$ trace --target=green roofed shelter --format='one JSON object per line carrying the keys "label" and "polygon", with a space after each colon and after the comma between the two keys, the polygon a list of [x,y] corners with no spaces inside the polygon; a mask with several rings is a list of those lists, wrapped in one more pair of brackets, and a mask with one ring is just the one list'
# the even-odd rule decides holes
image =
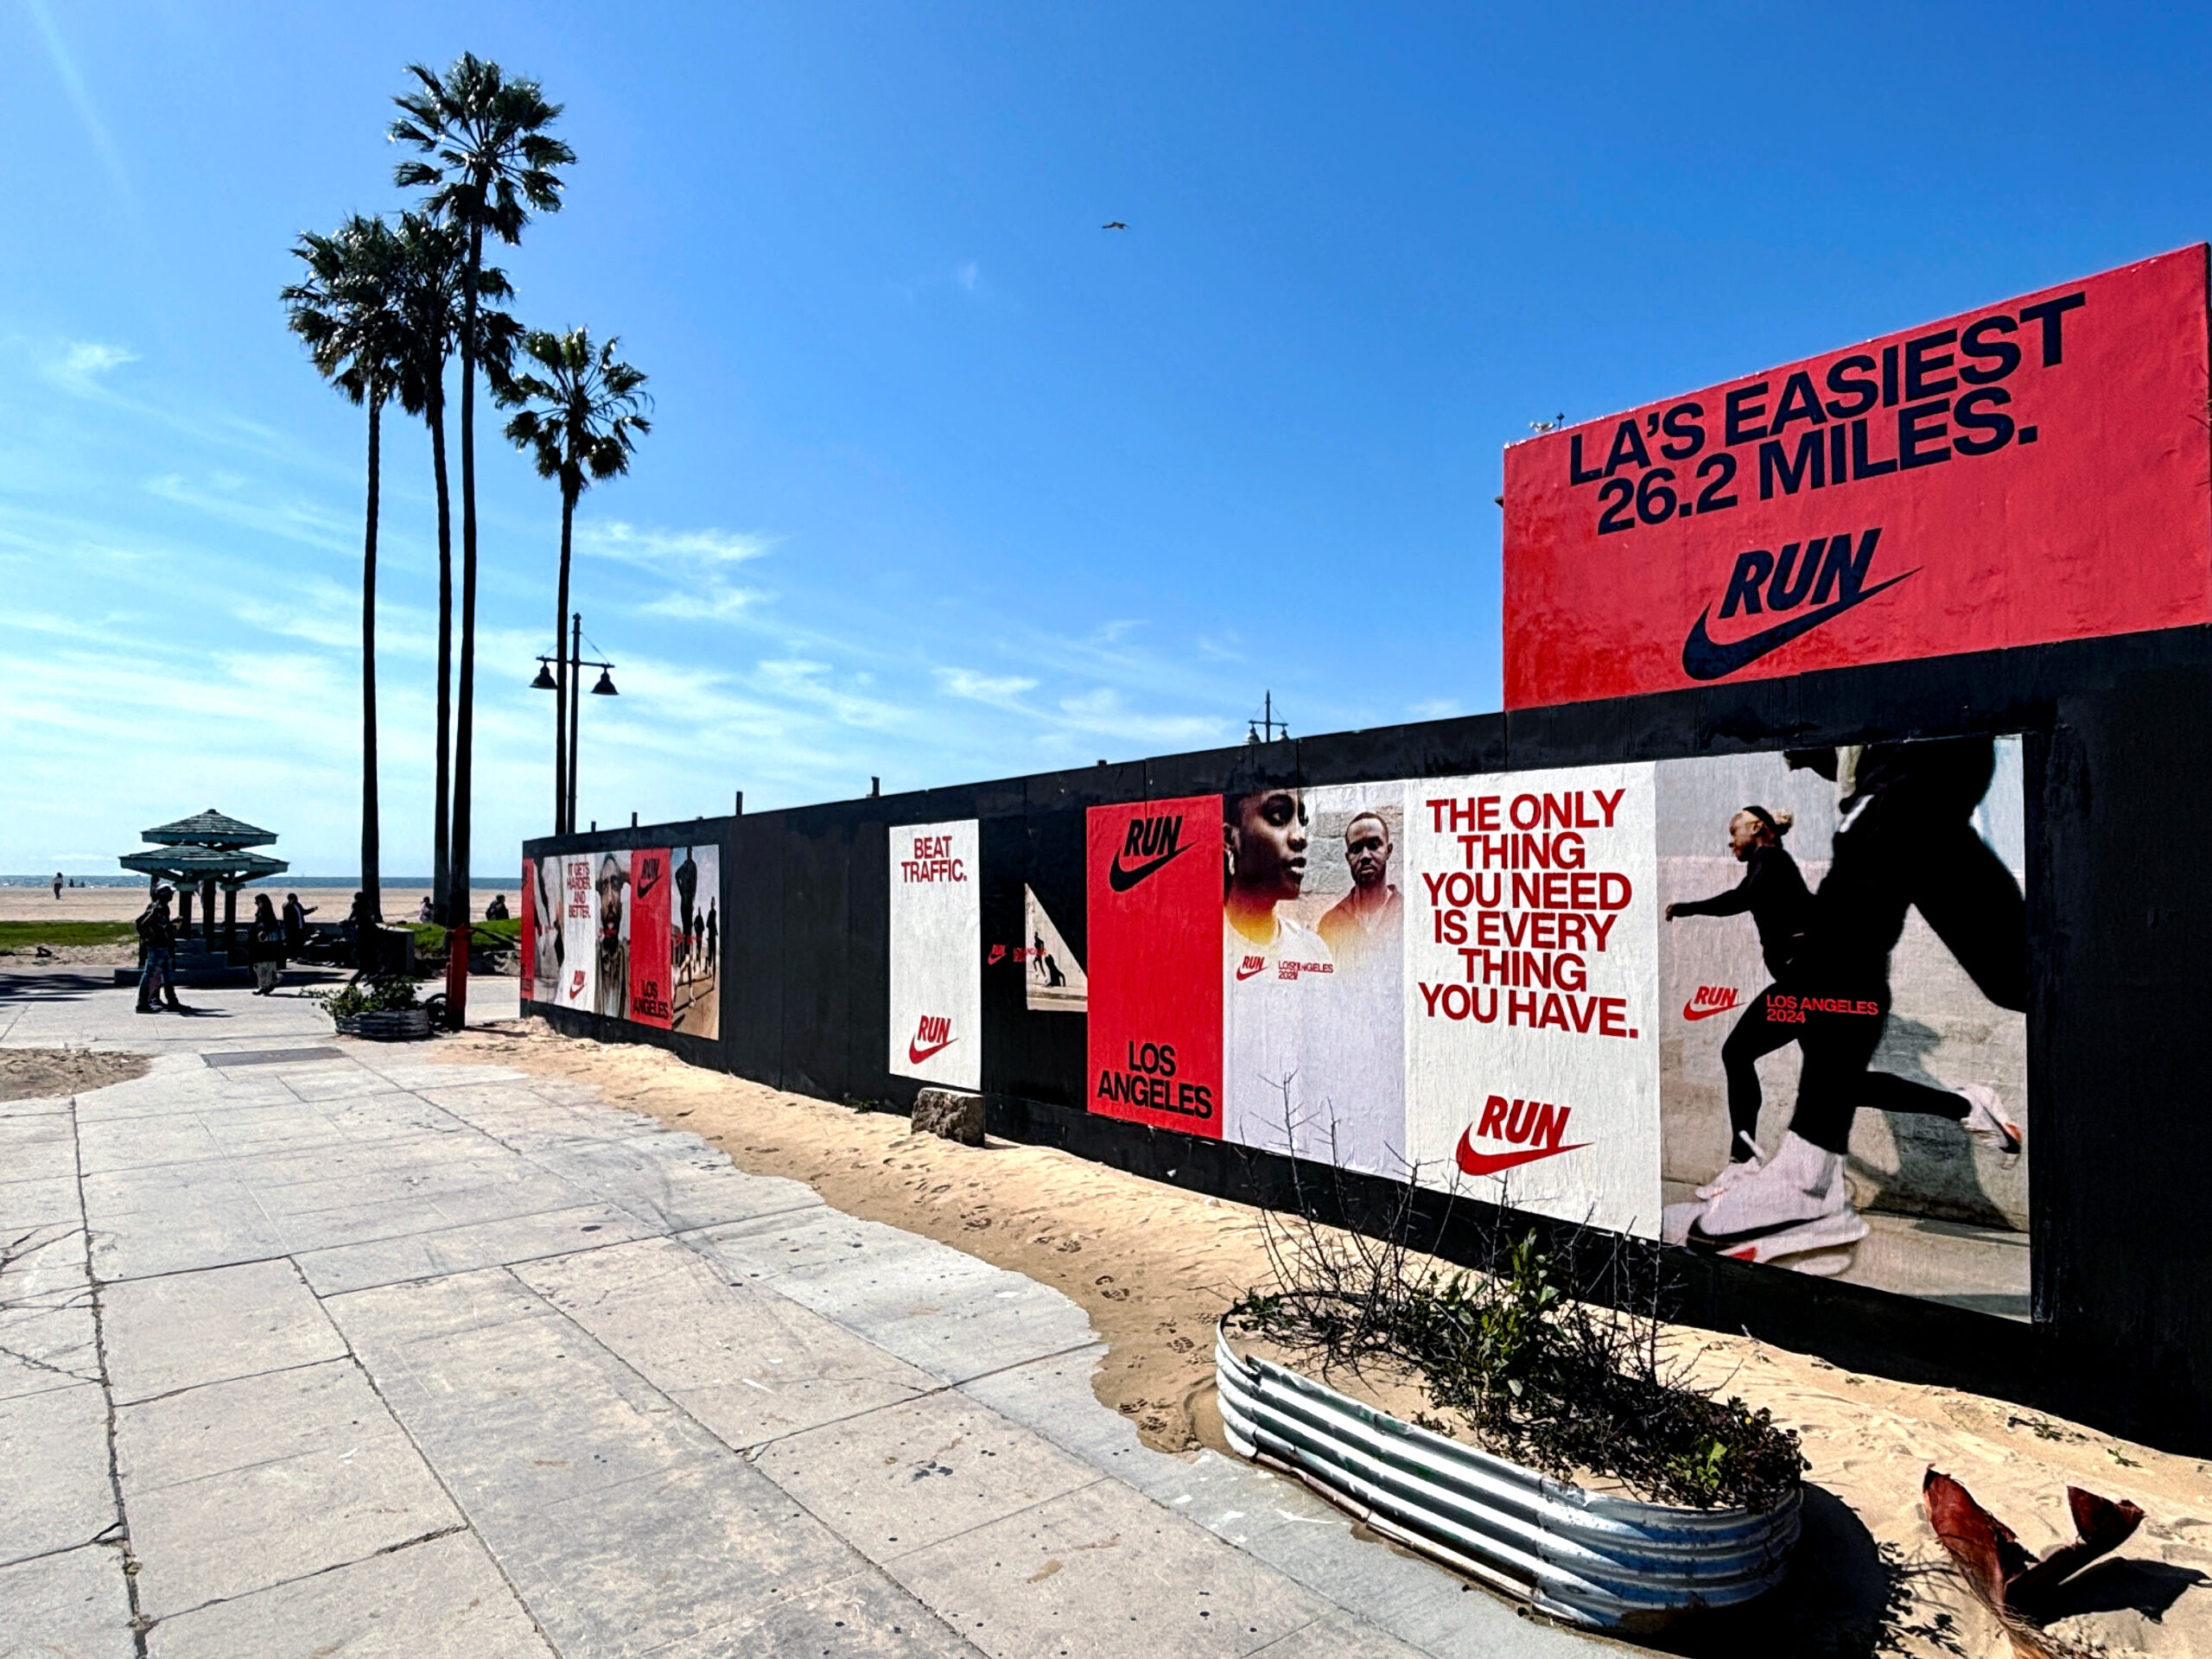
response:
{"label": "green roofed shelter", "polygon": [[224,889],[226,949],[235,955],[237,892],[245,882],[282,874],[289,868],[288,862],[245,849],[275,843],[276,834],[227,817],[212,807],[200,813],[141,832],[147,841],[164,843],[120,857],[122,868],[149,875],[150,887],[168,880],[180,888],[180,930],[190,933],[192,892],[196,888],[201,896],[203,936],[212,950],[215,942],[215,891]]}
{"label": "green roofed shelter", "polygon": [[142,838],[150,842],[223,849],[238,849],[272,844],[279,838],[271,832],[228,817],[212,808],[174,823],[143,830]]}

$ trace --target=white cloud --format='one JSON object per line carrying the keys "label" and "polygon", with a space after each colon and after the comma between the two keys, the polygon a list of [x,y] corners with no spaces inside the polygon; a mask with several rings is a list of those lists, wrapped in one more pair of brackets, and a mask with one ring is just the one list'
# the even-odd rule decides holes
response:
{"label": "white cloud", "polygon": [[676,592],[637,607],[639,614],[656,615],[686,620],[722,621],[730,620],[766,597],[754,590],[729,588],[714,588],[702,593]]}
{"label": "white cloud", "polygon": [[1019,712],[1028,712],[1020,701],[1022,694],[1035,689],[1039,683],[1033,678],[1014,675],[998,677],[985,676],[966,668],[940,667],[935,671],[945,691],[951,696],[979,702]]}
{"label": "white cloud", "polygon": [[720,569],[765,556],[776,543],[772,537],[709,529],[679,531],[642,528],[620,520],[594,520],[577,526],[575,535],[578,550],[650,569],[703,571]]}
{"label": "white cloud", "polygon": [[78,396],[89,396],[99,390],[99,378],[115,369],[138,360],[137,354],[120,346],[97,342],[69,342],[58,359],[46,365],[46,377],[54,385]]}
{"label": "white cloud", "polygon": [[953,273],[953,279],[957,285],[969,294],[976,293],[980,274],[978,264],[969,260],[957,266]]}

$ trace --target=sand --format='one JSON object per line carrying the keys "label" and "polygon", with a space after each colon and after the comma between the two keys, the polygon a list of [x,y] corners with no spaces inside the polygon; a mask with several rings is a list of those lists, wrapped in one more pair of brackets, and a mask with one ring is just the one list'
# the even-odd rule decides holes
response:
{"label": "sand", "polygon": [[[49,887],[0,887],[0,920],[130,921],[135,918],[148,903],[144,886],[65,888],[58,901]],[[319,907],[310,919],[317,922],[342,920],[351,905],[352,889],[320,887],[297,889],[304,905]],[[382,890],[382,906],[387,923],[412,922],[427,887],[385,886]],[[517,888],[479,887],[472,889],[473,913],[480,919],[494,893],[504,893],[511,916],[519,914],[519,893]],[[280,909],[287,889],[281,887],[242,889],[238,906],[241,925],[252,915],[252,894],[266,891]],[[219,926],[222,899],[219,890],[217,903]],[[194,923],[199,922],[199,903],[194,898]]]}
{"label": "sand", "polygon": [[151,1061],[143,1056],[67,1049],[0,1049],[0,1100],[62,1098],[144,1076]]}
{"label": "sand", "polygon": [[[1796,1573],[1751,1619],[1682,1637],[1681,1651],[2001,1656],[2011,1651],[1996,1623],[1969,1599],[1925,1523],[1919,1486],[1929,1465],[1955,1476],[2039,1554],[2060,1541],[2069,1483],[2139,1503],[2149,1518],[2114,1560],[2078,1580],[2082,1612],[2052,1627],[2060,1637],[2113,1656],[2212,1654],[2212,1467],[1993,1400],[1845,1373],[1823,1361],[1736,1338],[1681,1329],[1672,1337],[1696,1375],[1798,1430],[1810,1464],[1807,1539]],[[1131,1419],[1147,1444],[1171,1452],[1224,1447],[1212,1401],[1213,1324],[1237,1294],[1268,1278],[1255,1212],[1045,1149],[993,1140],[978,1149],[911,1132],[904,1116],[855,1110],[683,1065],[660,1049],[560,1039],[536,1020],[476,1030],[438,1043],[440,1060],[480,1060],[595,1084],[605,1099],[702,1135],[745,1169],[804,1179],[837,1209],[923,1234],[1055,1287],[1083,1306],[1110,1351],[1092,1379],[1098,1399]]]}

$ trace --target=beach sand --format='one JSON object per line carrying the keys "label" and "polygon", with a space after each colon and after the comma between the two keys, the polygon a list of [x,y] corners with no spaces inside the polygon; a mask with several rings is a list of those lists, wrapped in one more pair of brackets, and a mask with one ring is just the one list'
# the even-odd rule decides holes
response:
{"label": "beach sand", "polygon": [[[1790,1581],[1760,1604],[1756,1620],[1686,1639],[1680,1650],[1703,1653],[1899,1654],[1996,1659],[2012,1651],[1997,1623],[1969,1599],[1929,1530],[1921,1507],[1920,1483],[1930,1465],[1957,1478],[2038,1554],[2061,1541],[2069,1484],[2143,1505],[2148,1519],[2113,1560],[2082,1576],[2082,1612],[2052,1627],[2054,1635],[2111,1656],[2212,1654],[2212,1467],[1990,1399],[1846,1373],[1821,1360],[1735,1338],[1681,1328],[1673,1338],[1696,1375],[1798,1431],[1810,1464],[1806,1541]],[[741,1168],[804,1180],[836,1208],[927,1236],[1055,1287],[1083,1306],[1109,1351],[1092,1379],[1098,1399],[1130,1419],[1147,1444],[1173,1452],[1224,1447],[1213,1402],[1213,1324],[1236,1295],[1268,1278],[1256,1212],[1042,1148],[994,1140],[979,1149],[911,1132],[904,1116],[855,1110],[683,1065],[660,1049],[561,1039],[535,1020],[476,1030],[437,1044],[440,1060],[474,1059],[594,1084],[610,1103],[646,1112],[723,1148]]]}
{"label": "beach sand", "polygon": [[[148,901],[144,886],[65,888],[57,901],[50,887],[0,887],[0,920],[129,921],[137,917]],[[351,905],[352,889],[320,887],[297,889],[304,905],[319,907],[310,919],[318,922],[342,920]],[[387,923],[412,922],[427,889],[422,886],[384,887],[381,906]],[[504,893],[511,916],[520,912],[518,889],[480,886],[472,889],[472,914],[480,919],[494,893]],[[238,916],[242,925],[251,916],[253,894],[267,891],[280,909],[288,888],[280,887],[241,889]],[[217,901],[219,925],[223,896],[219,891]],[[194,898],[194,922],[199,921],[199,905]]]}

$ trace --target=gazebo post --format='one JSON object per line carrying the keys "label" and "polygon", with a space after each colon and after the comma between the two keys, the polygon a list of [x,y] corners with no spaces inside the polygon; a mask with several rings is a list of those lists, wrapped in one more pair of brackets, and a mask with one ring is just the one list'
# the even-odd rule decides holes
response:
{"label": "gazebo post", "polygon": [[201,889],[203,941],[210,951],[213,950],[215,937],[215,899],[216,882],[211,876],[202,881]]}
{"label": "gazebo post", "polygon": [[177,925],[181,937],[189,937],[192,928],[192,913],[195,890],[189,886],[180,883],[177,891],[179,911]]}
{"label": "gazebo post", "polygon": [[234,963],[238,954],[237,920],[238,885],[226,882],[224,886],[224,945],[226,956]]}

